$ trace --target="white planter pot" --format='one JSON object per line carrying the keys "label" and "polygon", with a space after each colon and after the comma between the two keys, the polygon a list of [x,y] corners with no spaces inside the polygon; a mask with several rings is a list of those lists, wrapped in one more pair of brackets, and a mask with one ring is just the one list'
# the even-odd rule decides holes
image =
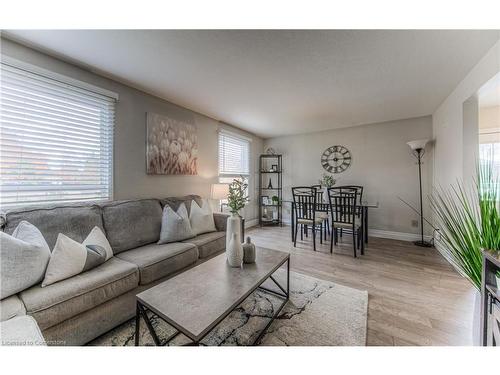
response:
{"label": "white planter pot", "polygon": [[240,243],[242,242],[241,235],[241,218],[236,214],[231,214],[231,216],[229,216],[227,220],[226,231],[226,250],[228,247],[231,239],[232,233],[236,233],[238,237]]}

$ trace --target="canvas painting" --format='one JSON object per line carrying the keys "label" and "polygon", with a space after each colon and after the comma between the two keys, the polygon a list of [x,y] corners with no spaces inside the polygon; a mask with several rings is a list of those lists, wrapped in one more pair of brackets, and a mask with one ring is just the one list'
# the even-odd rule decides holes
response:
{"label": "canvas painting", "polygon": [[154,174],[179,175],[197,175],[197,155],[198,151],[196,127],[191,124],[173,119],[166,116],[152,113],[147,113],[147,174]]}

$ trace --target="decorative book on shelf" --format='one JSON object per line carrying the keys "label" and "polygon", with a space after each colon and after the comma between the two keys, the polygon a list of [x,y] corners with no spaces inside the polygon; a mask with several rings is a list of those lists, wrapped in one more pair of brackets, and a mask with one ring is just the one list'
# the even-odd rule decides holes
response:
{"label": "decorative book on shelf", "polygon": [[282,159],[282,155],[276,154],[262,154],[259,158],[259,223],[261,226],[266,225],[282,225],[282,203],[283,199],[282,192],[282,176],[283,170]]}

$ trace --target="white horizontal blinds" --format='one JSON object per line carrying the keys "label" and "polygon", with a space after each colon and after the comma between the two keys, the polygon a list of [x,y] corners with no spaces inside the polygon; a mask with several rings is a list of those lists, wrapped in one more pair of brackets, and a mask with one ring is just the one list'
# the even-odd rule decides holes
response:
{"label": "white horizontal blinds", "polygon": [[4,207],[29,204],[110,199],[112,195],[112,164],[115,99],[104,95],[9,65],[1,64],[0,110],[0,172],[1,176],[0,203]]}
{"label": "white horizontal blinds", "polygon": [[250,144],[248,140],[222,131],[219,134],[219,175],[249,175],[249,154]]}

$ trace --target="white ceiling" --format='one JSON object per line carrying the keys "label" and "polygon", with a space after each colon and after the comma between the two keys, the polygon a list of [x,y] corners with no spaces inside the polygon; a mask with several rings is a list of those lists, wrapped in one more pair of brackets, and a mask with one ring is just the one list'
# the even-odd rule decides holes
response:
{"label": "white ceiling", "polygon": [[285,135],[421,116],[431,114],[488,50],[500,37],[499,31],[446,31],[294,30],[214,30],[210,31],[196,30],[70,30],[9,30],[8,36],[48,52],[83,64],[121,81],[173,102],[265,137]]}

